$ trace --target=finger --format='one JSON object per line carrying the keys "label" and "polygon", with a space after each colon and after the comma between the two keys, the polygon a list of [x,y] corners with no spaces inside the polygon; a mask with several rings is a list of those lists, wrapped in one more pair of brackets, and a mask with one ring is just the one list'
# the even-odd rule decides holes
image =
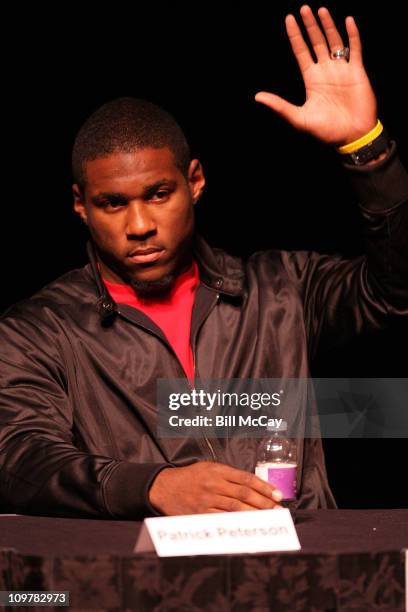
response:
{"label": "finger", "polygon": [[[219,495],[215,497],[211,508],[217,509],[223,512],[233,512],[250,511],[264,509],[238,499],[233,498],[226,496]],[[276,503],[274,507],[279,507]]]}
{"label": "finger", "polygon": [[[280,501],[282,497],[276,494],[278,490],[276,486],[263,480],[254,474],[254,473],[226,466],[231,469],[225,471],[224,475],[227,481],[235,485],[239,485],[260,494],[269,500],[275,496],[275,501]],[[244,496],[243,501],[247,501]]]}
{"label": "finger", "polygon": [[281,97],[271,93],[265,92],[258,92],[255,97],[255,100],[264,104],[280,115],[294,127],[300,130],[304,129],[303,114],[302,107],[297,106],[290,103]]}
{"label": "finger", "polygon": [[231,498],[227,496],[218,496],[214,501],[214,508],[218,509],[222,512],[228,512],[249,511],[258,510],[258,508],[256,507],[236,499]]}
{"label": "finger", "polygon": [[326,39],[317,22],[310,7],[306,5],[301,7],[300,12],[310,40],[318,60],[324,61],[329,59],[329,54]]}
{"label": "finger", "polygon": [[349,40],[350,54],[350,62],[357,64],[363,64],[362,55],[362,46],[358,28],[355,21],[352,16],[347,17],[345,22]]}
{"label": "finger", "polygon": [[271,494],[270,490],[265,494],[264,484],[268,484],[261,480],[259,485],[256,482],[255,486],[259,486],[259,490],[243,484],[227,483],[228,486],[225,487],[225,494],[229,497],[259,509],[273,509],[282,498],[282,494],[278,489],[274,489]]}
{"label": "finger", "polygon": [[[225,509],[216,507],[212,507],[205,511],[207,512],[204,513],[221,513],[226,511]],[[245,510],[251,511],[255,511],[259,510],[257,508],[249,507]],[[282,506],[281,506],[277,504],[274,509],[282,509]]]}
{"label": "finger", "polygon": [[318,14],[324,29],[325,34],[331,51],[342,49],[344,46],[342,38],[338,31],[336,26],[327,8],[322,7],[318,10]]}
{"label": "finger", "polygon": [[314,64],[314,61],[295,18],[293,15],[287,15],[285,21],[287,34],[294,54],[302,73],[308,69],[310,65]]}

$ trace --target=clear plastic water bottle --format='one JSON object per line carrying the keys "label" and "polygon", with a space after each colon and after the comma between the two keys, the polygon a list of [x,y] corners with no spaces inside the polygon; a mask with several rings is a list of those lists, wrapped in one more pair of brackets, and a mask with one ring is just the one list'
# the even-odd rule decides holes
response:
{"label": "clear plastic water bottle", "polygon": [[259,446],[255,473],[258,477],[276,486],[282,493],[283,497],[282,501],[296,500],[297,458],[296,440],[287,438],[286,435],[286,424],[282,423],[278,431],[275,426],[267,426],[267,436],[264,442]]}

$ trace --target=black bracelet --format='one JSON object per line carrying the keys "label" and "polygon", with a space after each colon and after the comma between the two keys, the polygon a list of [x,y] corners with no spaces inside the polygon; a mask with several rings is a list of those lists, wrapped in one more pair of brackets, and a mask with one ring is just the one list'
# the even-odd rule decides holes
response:
{"label": "black bracelet", "polygon": [[391,145],[391,142],[388,133],[384,128],[379,136],[373,140],[373,141],[351,153],[345,154],[340,154],[344,162],[355,165],[363,165],[372,160],[377,158],[382,153],[387,151]]}

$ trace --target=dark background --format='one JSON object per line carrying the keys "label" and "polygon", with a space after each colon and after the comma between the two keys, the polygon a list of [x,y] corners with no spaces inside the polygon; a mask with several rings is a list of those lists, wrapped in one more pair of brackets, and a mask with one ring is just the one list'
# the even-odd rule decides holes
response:
{"label": "dark background", "polygon": [[[27,296],[65,272],[86,263],[85,247],[86,231],[72,211],[70,165],[70,153],[75,134],[86,117],[106,100],[126,95],[149,99],[172,112],[186,133],[194,156],[201,160],[208,181],[197,211],[198,226],[209,243],[244,257],[256,250],[271,248],[316,250],[353,256],[363,252],[360,217],[355,200],[335,153],[308,136],[295,131],[274,113],[253,99],[257,90],[273,91],[300,105],[304,98],[303,83],[284,30],[284,17],[289,11],[298,16],[299,2],[152,2],[142,9],[140,2],[130,8],[121,4],[95,9],[94,14],[74,13],[70,3],[47,9],[26,9],[8,25],[16,34],[9,55],[3,130],[12,129],[3,186],[11,192],[2,203],[1,227],[2,287],[0,310]],[[408,136],[406,127],[405,64],[406,28],[402,5],[390,2],[380,11],[376,6],[361,2],[326,3],[345,36],[344,18],[349,14],[355,15],[363,41],[365,65],[378,98],[379,116],[398,145],[400,157],[408,166]],[[399,467],[406,462],[407,442],[401,440],[325,440],[329,479],[341,507],[389,507],[408,506]],[[391,321],[389,330],[357,339],[341,351],[319,357],[312,370],[314,376],[343,377],[407,377],[407,321]],[[310,3],[316,10],[321,4]]]}

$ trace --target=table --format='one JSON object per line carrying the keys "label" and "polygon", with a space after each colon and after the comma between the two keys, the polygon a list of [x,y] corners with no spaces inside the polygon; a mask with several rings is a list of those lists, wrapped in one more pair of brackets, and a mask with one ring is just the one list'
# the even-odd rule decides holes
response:
{"label": "table", "polygon": [[[71,610],[93,610],[115,612],[137,611],[212,612],[262,612],[279,610],[310,612],[332,611],[379,612],[405,610],[405,551],[408,547],[408,509],[391,510],[331,510],[297,511],[296,526],[302,547],[302,551],[268,554],[182,557],[158,559],[154,553],[134,555],[132,552],[141,523],[131,522],[0,515],[0,590],[37,590],[70,591]],[[9,608],[34,612],[45,607]]]}

